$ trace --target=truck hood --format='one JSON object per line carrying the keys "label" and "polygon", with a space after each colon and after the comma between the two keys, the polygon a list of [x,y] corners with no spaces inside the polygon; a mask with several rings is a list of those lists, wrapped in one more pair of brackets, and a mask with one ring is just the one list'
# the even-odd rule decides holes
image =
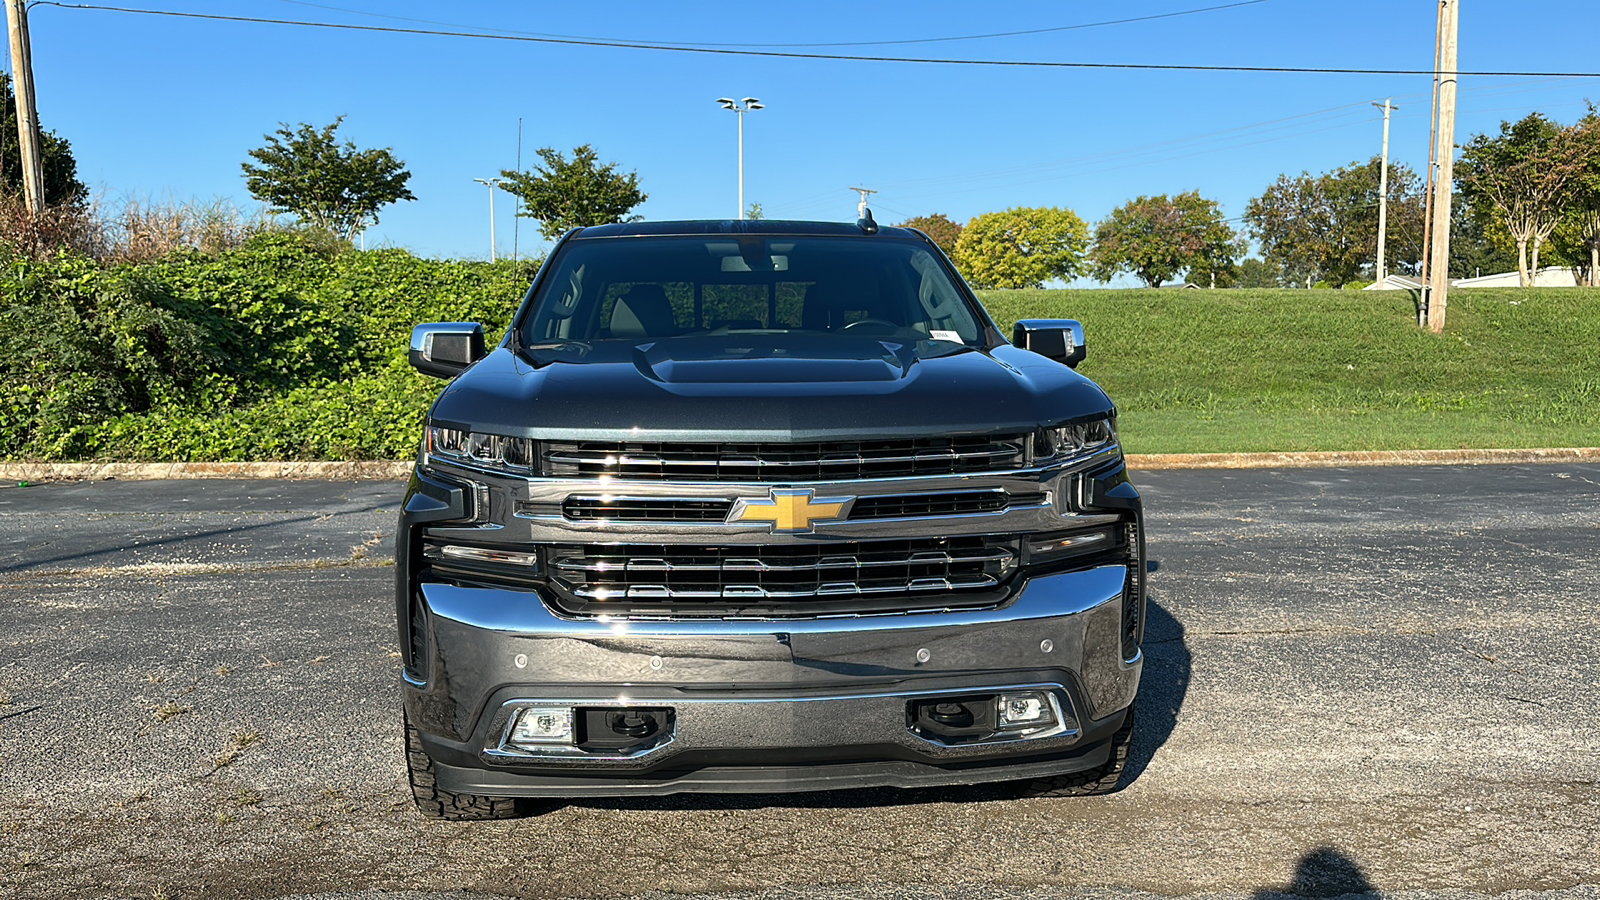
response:
{"label": "truck hood", "polygon": [[906,343],[878,339],[787,335],[726,335],[676,338],[636,343],[612,341],[533,348],[519,352],[501,346],[457,377],[442,394],[430,414],[435,424],[475,431],[548,440],[730,442],[780,442],[846,440],[1022,431],[1109,412],[1113,404],[1097,385],[1057,362],[1008,345],[987,351],[938,343]]}

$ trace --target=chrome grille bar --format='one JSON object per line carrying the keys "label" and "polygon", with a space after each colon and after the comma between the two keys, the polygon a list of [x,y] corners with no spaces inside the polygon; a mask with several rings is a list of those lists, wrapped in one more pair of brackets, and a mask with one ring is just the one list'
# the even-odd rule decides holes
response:
{"label": "chrome grille bar", "polygon": [[989,574],[946,578],[919,578],[910,582],[884,585],[864,585],[846,582],[828,583],[809,590],[779,590],[764,588],[758,585],[728,585],[718,589],[671,588],[665,585],[630,585],[622,589],[602,587],[580,587],[574,592],[580,597],[591,600],[624,599],[708,600],[784,599],[788,600],[822,597],[856,596],[916,592],[974,590],[997,586],[999,581]]}
{"label": "chrome grille bar", "polygon": [[813,571],[846,568],[903,567],[909,564],[944,564],[1012,561],[1016,557],[1009,549],[996,549],[953,553],[936,551],[919,552],[900,559],[862,559],[851,556],[826,557],[810,563],[790,564],[769,563],[759,559],[733,559],[709,563],[685,563],[656,558],[630,558],[620,562],[565,558],[556,560],[552,567],[561,572],[635,572],[658,571],[699,572],[738,572],[742,571],[787,572]]}
{"label": "chrome grille bar", "polygon": [[995,471],[1021,467],[1025,462],[1026,435],[925,438],[844,443],[754,444],[547,443],[542,455],[544,474],[560,477],[595,477],[604,475],[652,480],[667,479],[726,481],[739,480],[770,481],[838,479]]}

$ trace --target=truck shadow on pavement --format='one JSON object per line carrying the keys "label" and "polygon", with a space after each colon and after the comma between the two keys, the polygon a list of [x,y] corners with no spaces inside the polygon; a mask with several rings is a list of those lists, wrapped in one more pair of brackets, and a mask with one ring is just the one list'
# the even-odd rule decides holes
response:
{"label": "truck shadow on pavement", "polygon": [[[1122,790],[1139,777],[1174,731],[1189,687],[1192,665],[1183,624],[1157,601],[1158,592],[1151,587],[1147,603],[1144,647],[1145,663],[1136,703],[1137,713],[1134,740],[1118,790]],[[647,798],[581,800],[554,804],[596,809],[708,810],[782,808],[834,809],[903,806],[940,802],[970,803],[1012,800],[1018,797],[1017,785],[1000,783],[968,786],[903,790],[887,788],[780,794],[684,794]],[[1153,573],[1160,567],[1157,561],[1148,562],[1148,571]]]}
{"label": "truck shadow on pavement", "polygon": [[1368,897],[1375,898],[1383,896],[1368,879],[1364,871],[1358,863],[1336,847],[1322,846],[1307,852],[1298,862],[1291,884],[1284,886],[1259,889],[1252,893],[1251,900],[1301,900],[1305,898]]}
{"label": "truck shadow on pavement", "polygon": [[[1134,738],[1122,783],[1124,787],[1139,777],[1174,731],[1190,684],[1192,672],[1192,655],[1188,647],[1184,625],[1158,600],[1160,592],[1153,583],[1148,589],[1145,638],[1142,647],[1145,658],[1136,707],[1138,716]],[[1147,564],[1150,574],[1159,570],[1159,563],[1153,560]]]}

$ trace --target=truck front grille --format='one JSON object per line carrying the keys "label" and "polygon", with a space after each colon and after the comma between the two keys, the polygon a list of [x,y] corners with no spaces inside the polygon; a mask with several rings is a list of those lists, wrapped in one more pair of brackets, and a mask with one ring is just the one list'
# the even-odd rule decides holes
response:
{"label": "truck front grille", "polygon": [[542,448],[543,472],[548,476],[581,479],[605,477],[628,480],[661,481],[801,482],[992,472],[1024,467],[1026,435],[979,435],[851,442],[779,444],[775,443],[742,444],[549,442]]}
{"label": "truck front grille", "polygon": [[[1011,493],[997,489],[990,490],[859,497],[855,500],[848,515],[850,521],[911,518],[927,518],[1004,512],[1008,509],[1035,507],[1047,502],[1049,496],[1042,492]],[[571,495],[561,504],[563,518],[577,522],[725,522],[734,504],[730,499]]]}
{"label": "truck front grille", "polygon": [[981,537],[788,545],[705,546],[629,544],[556,545],[550,548],[549,578],[566,611],[574,614],[671,615],[800,615],[937,608],[993,602],[985,594],[1000,586],[1016,568],[1018,553],[1015,541]]}

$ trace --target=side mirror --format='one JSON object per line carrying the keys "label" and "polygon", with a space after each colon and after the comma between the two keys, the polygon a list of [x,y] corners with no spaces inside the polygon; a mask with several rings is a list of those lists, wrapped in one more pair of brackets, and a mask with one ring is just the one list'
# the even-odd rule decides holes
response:
{"label": "side mirror", "polygon": [[1075,368],[1087,357],[1083,325],[1078,320],[1062,319],[1029,319],[1016,321],[1012,339],[1013,344]]}
{"label": "side mirror", "polygon": [[479,323],[455,322],[422,324],[413,328],[409,352],[409,363],[422,374],[451,379],[486,354],[483,328]]}

